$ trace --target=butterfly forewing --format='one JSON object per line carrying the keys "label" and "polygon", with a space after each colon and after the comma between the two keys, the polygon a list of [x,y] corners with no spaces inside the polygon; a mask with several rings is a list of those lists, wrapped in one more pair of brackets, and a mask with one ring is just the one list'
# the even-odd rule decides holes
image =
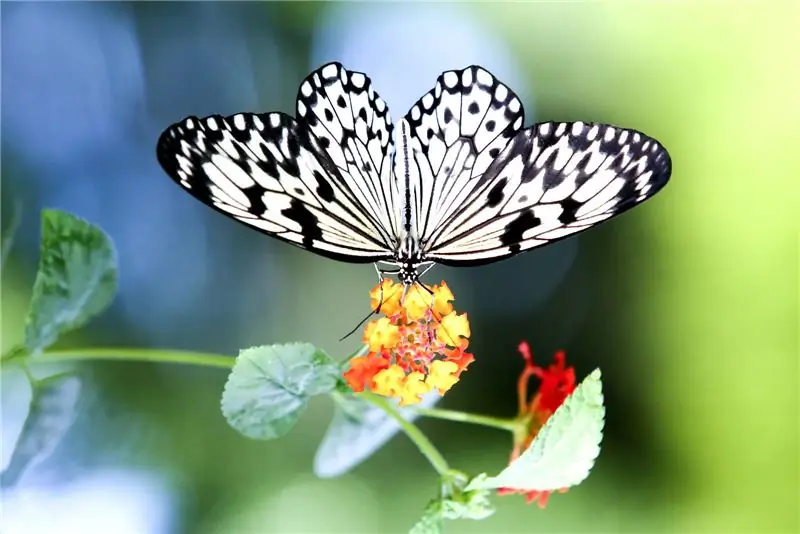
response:
{"label": "butterfly forewing", "polygon": [[371,80],[362,73],[348,71],[336,62],[322,67],[307,77],[300,85],[297,102],[297,118],[307,124],[340,170],[345,181],[343,192],[351,203],[359,206],[374,228],[378,230],[386,243],[395,243],[399,235],[402,195],[392,175],[391,163],[392,141],[392,126],[388,107],[371,86]]}
{"label": "butterfly forewing", "polygon": [[[357,263],[372,262],[393,257],[395,240],[384,202],[377,207],[373,197],[379,193],[375,189],[389,173],[390,130],[386,106],[371,89],[368,78],[355,78],[335,63],[312,73],[301,86],[298,97],[298,121],[282,113],[254,114],[243,113],[231,116],[190,117],[168,128],[159,139],[157,154],[160,163],[172,178],[199,200],[241,222],[270,235],[327,257]],[[396,188],[379,192],[395,202]]]}
{"label": "butterfly forewing", "polygon": [[470,192],[456,215],[442,223],[436,240],[427,243],[425,257],[443,264],[456,265],[488,263],[575,234],[623,212],[652,196],[667,183],[671,170],[670,157],[661,144],[638,131],[602,124],[575,122],[571,123],[541,123],[519,132],[496,158],[484,174],[471,180]]}
{"label": "butterfly forewing", "polygon": [[472,66],[459,71],[447,71],[438,78],[435,87],[416,102],[398,127],[400,151],[406,146],[408,155],[404,158],[398,153],[396,174],[400,180],[407,171],[410,202],[411,231],[417,236],[424,249],[425,244],[436,240],[442,229],[443,222],[454,217],[460,210],[474,183],[474,178],[482,174],[523,124],[524,112],[520,101],[512,91],[483,68]]}

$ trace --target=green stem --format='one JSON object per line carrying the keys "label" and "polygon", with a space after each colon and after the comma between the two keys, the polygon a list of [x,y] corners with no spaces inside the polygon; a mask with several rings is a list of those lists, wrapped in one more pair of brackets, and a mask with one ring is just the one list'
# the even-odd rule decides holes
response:
{"label": "green stem", "polygon": [[25,346],[21,344],[17,344],[12,347],[7,351],[0,356],[0,361],[5,362],[22,357],[27,356],[27,350]]}
{"label": "green stem", "polygon": [[78,348],[80,349],[53,350],[31,357],[24,355],[15,356],[8,359],[6,363],[24,357],[26,364],[47,363],[58,363],[68,361],[103,360],[142,361],[164,363],[187,364],[230,369],[233,365],[236,358],[217,354],[165,349],[131,348]]}
{"label": "green stem", "polygon": [[404,418],[390,401],[384,397],[367,391],[357,394],[357,396],[369,402],[384,411],[399,424],[408,437],[412,440],[419,450],[428,460],[440,476],[442,476],[449,472],[450,468],[446,460],[434,445],[430,441],[419,429],[418,427]]}
{"label": "green stem", "polygon": [[512,419],[499,418],[468,413],[459,411],[431,408],[412,408],[420,415],[440,419],[479,425],[513,432],[517,431],[520,425],[516,420]]}
{"label": "green stem", "polygon": [[349,361],[354,358],[358,357],[363,356],[368,353],[369,349],[369,345],[362,345],[359,349],[342,360],[341,363],[345,363]]}

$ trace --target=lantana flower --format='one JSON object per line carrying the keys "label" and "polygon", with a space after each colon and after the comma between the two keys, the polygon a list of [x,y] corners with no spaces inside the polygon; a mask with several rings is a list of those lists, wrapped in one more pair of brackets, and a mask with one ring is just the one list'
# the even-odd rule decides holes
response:
{"label": "lantana flower", "polygon": [[[517,433],[514,438],[514,445],[509,462],[516,460],[532,443],[539,431],[549,418],[575,389],[575,372],[573,366],[565,366],[565,354],[562,350],[555,354],[555,362],[546,368],[535,365],[528,343],[523,340],[518,348],[526,364],[518,380],[518,397],[519,403],[518,420],[524,423],[525,432]],[[534,491],[509,488],[502,488],[498,490],[498,495],[525,494],[527,504],[537,501],[540,508],[544,508],[552,491]],[[529,401],[528,396],[528,383],[533,375],[541,381],[536,394]],[[567,489],[561,489],[562,494]]]}
{"label": "lantana flower", "polygon": [[350,369],[343,376],[355,393],[367,390],[384,396],[398,398],[401,406],[419,403],[424,395],[435,389],[442,395],[458,381],[461,374],[475,358],[466,351],[471,333],[467,315],[457,313],[452,304],[455,297],[445,282],[431,287],[429,291],[418,284],[409,287],[403,296],[404,285],[385,279],[370,291],[371,305],[385,316],[369,322],[365,327],[363,339],[369,350],[367,355],[350,359]]}

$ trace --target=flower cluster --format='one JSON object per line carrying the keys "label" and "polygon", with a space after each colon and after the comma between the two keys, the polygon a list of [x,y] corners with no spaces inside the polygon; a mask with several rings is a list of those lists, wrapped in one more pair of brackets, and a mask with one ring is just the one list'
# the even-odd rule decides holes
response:
{"label": "flower cluster", "polygon": [[[575,389],[575,372],[573,366],[565,366],[565,354],[562,350],[554,355],[555,362],[546,368],[535,366],[528,343],[523,340],[518,348],[525,362],[525,366],[518,380],[519,420],[524,422],[526,431],[515,436],[513,449],[510,460],[512,462],[529,447],[542,427],[549,418]],[[538,501],[539,508],[545,508],[551,491],[531,491],[508,488],[498,489],[499,495],[518,494],[525,494],[527,503]],[[539,391],[528,401],[528,382],[533,375],[540,380]]]}
{"label": "flower cluster", "polygon": [[385,279],[370,292],[372,306],[385,316],[369,322],[365,328],[363,340],[369,349],[368,355],[350,359],[350,368],[343,376],[353,391],[360,392],[368,389],[383,396],[399,398],[401,406],[420,402],[423,395],[435,389],[442,395],[459,380],[460,375],[475,358],[466,351],[469,341],[470,327],[466,314],[458,314],[453,307],[454,296],[444,281],[428,290],[417,284],[410,287],[404,292],[404,285]]}

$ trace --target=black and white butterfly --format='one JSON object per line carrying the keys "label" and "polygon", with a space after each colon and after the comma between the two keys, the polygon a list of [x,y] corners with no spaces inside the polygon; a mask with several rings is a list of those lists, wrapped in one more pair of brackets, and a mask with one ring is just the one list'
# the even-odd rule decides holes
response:
{"label": "black and white butterfly", "polygon": [[433,89],[420,98],[395,126],[386,105],[363,73],[348,71],[338,63],[329,63],[310,73],[298,88],[296,119],[284,113],[242,113],[230,116],[188,117],[164,131],[157,144],[157,159],[169,175],[182,187],[209,206],[257,230],[323,256],[350,263],[387,263],[395,268],[378,272],[396,275],[406,287],[419,281],[420,271],[436,263],[451,266],[479,265],[498,261],[586,230],[627,210],[653,196],[668,182],[672,168],[669,154],[658,141],[638,131],[599,123],[545,122],[523,129],[524,111],[518,96],[479,65],[440,74]]}

